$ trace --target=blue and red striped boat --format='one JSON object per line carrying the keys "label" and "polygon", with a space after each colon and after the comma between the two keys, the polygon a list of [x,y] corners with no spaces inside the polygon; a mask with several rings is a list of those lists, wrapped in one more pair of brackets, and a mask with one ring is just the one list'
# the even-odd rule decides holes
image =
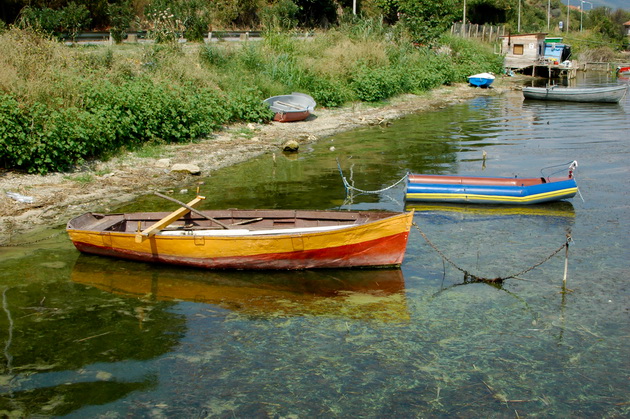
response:
{"label": "blue and red striped boat", "polygon": [[578,164],[574,162],[570,164],[568,176],[556,178],[546,177],[530,178],[453,176],[445,175],[427,175],[409,174],[405,196],[407,202],[439,202],[477,204],[499,204],[522,205],[536,204],[568,199],[574,197],[578,191],[577,184],[572,172]]}

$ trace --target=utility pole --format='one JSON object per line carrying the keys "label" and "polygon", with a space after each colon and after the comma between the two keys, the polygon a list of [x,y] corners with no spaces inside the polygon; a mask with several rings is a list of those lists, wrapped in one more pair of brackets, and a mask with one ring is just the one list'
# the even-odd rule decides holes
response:
{"label": "utility pole", "polygon": [[586,3],[590,4],[592,10],[593,5],[592,3],[584,0],[581,0],[580,11],[581,12],[580,19],[580,32],[584,31],[583,30],[582,24],[583,20],[583,8],[584,3]]}
{"label": "utility pole", "polygon": [[521,0],[519,0],[518,7],[518,19],[517,32],[519,32],[520,34],[521,28]]}
{"label": "utility pole", "polygon": [[570,0],[567,0],[567,24],[566,31],[568,34],[569,30],[569,21],[570,13],[569,15],[570,9]]}
{"label": "utility pole", "polygon": [[550,4],[551,0],[548,0],[547,17],[547,30],[549,33],[550,27]]}

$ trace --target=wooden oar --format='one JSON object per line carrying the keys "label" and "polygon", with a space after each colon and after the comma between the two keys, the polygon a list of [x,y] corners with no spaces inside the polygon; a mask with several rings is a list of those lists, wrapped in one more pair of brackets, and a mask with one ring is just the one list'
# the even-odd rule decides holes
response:
{"label": "wooden oar", "polygon": [[187,204],[179,202],[183,208],[180,208],[142,231],[137,233],[135,237],[135,243],[141,243],[148,238],[154,235],[159,231],[165,227],[169,225],[189,212],[194,209],[192,207],[200,202],[206,198],[204,197],[198,196]]}
{"label": "wooden oar", "polygon": [[[188,205],[176,199],[162,194],[158,192],[155,192],[155,195],[173,202],[177,203],[183,207],[196,214],[204,218],[214,222],[220,226],[225,229],[229,229],[231,227],[199,211],[194,208],[189,203]],[[204,199],[206,198],[201,198]]]}

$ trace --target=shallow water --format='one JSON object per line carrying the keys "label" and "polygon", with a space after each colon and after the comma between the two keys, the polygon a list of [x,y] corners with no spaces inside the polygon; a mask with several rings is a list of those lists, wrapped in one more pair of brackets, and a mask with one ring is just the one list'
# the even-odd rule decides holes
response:
{"label": "shallow water", "polygon": [[[524,102],[518,91],[501,96],[479,98],[437,111],[411,116],[386,127],[369,127],[328,138],[294,156],[270,155],[217,172],[200,186],[207,199],[202,208],[341,208],[403,210],[403,184],[379,193],[346,197],[337,161],[347,179],[363,190],[379,190],[394,184],[408,172],[514,176],[539,176],[539,169],[578,160],[577,180],[582,194],[569,202],[525,208],[415,205],[415,221],[431,243],[459,268],[486,278],[503,277],[529,269],[561,248],[570,232],[568,293],[561,293],[565,255],[563,250],[538,267],[498,286],[465,282],[463,273],[445,261],[414,228],[402,270],[323,271],[262,273],[198,271],[79,255],[63,235],[18,249],[0,248],[0,286],[3,308],[0,319],[3,360],[0,382],[0,414],[115,417],[129,416],[168,417],[386,417],[504,417],[508,416],[619,417],[630,415],[629,239],[630,187],[619,179],[629,171],[630,98],[617,105]],[[151,195],[118,210],[169,210],[174,205]],[[175,196],[186,202],[193,194],[175,192]]]}

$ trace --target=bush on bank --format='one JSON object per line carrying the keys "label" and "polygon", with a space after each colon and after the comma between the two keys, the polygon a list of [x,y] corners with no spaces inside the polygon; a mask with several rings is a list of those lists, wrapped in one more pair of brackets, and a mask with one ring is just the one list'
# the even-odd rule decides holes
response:
{"label": "bush on bank", "polygon": [[418,93],[446,84],[465,81],[466,76],[481,71],[502,71],[502,58],[492,54],[489,47],[445,36],[439,49],[416,48],[402,37],[383,36],[384,28],[357,33],[338,29],[319,34],[307,41],[297,39],[287,33],[268,33],[262,42],[204,44],[200,45],[165,45],[77,46],[69,47],[30,32],[12,29],[0,34],[0,167],[38,173],[69,170],[89,159],[105,158],[125,149],[133,149],[154,141],[170,143],[187,142],[205,137],[223,125],[235,122],[268,122],[273,115],[262,102],[266,97],[296,91],[308,93],[323,107],[336,107],[352,101],[379,102],[401,93]]}

